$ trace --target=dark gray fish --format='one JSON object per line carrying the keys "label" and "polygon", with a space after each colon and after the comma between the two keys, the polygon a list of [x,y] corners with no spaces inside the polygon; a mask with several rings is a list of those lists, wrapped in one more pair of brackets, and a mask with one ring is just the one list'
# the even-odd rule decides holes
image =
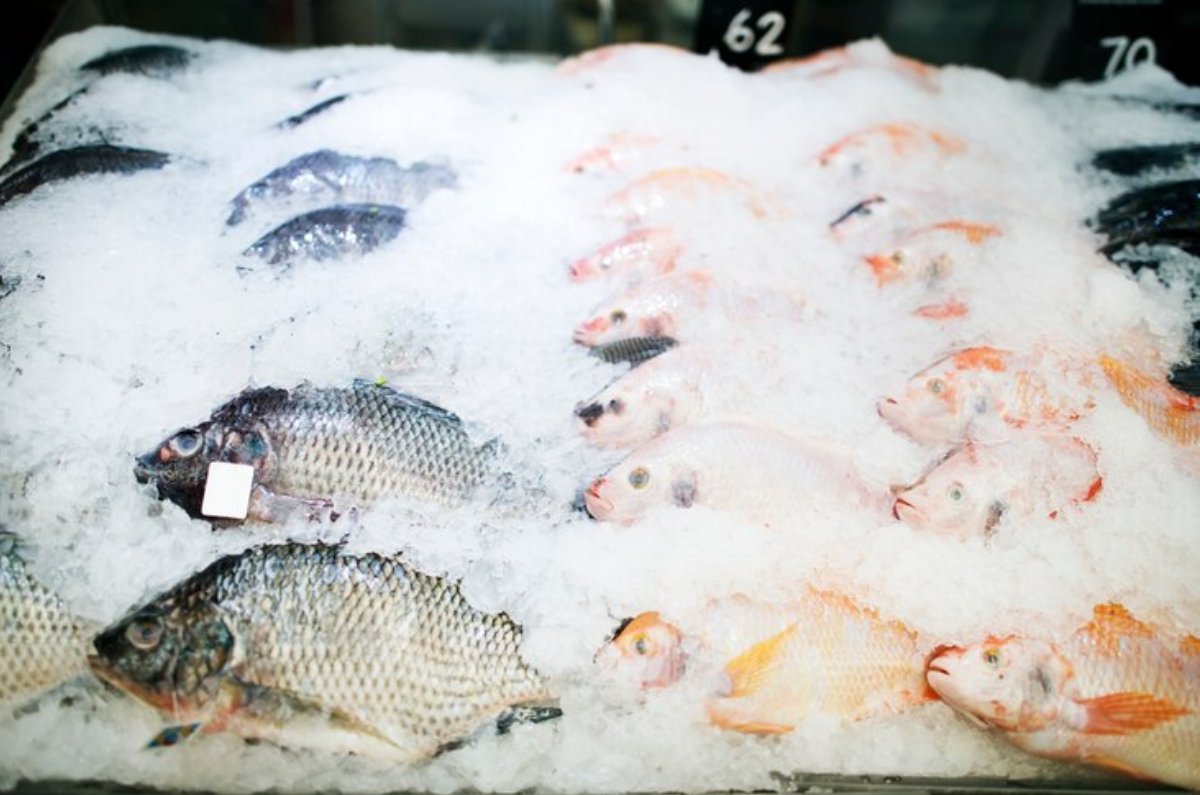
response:
{"label": "dark gray fish", "polygon": [[669,337],[634,337],[620,340],[591,348],[591,354],[605,362],[615,364],[628,362],[635,367],[669,350],[677,345],[677,341]]}
{"label": "dark gray fish", "polygon": [[154,77],[166,77],[187,66],[193,57],[191,53],[177,46],[161,45],[139,45],[112,51],[89,61],[82,65],[79,69],[106,75],[117,73],[136,74]]}
{"label": "dark gray fish", "polygon": [[127,174],[145,170],[159,170],[170,160],[170,156],[161,152],[101,144],[77,147],[52,152],[15,171],[0,183],[0,206],[45,184],[96,174]]}
{"label": "dark gray fish", "polygon": [[55,141],[54,133],[46,133],[46,125],[64,109],[72,104],[89,90],[87,86],[72,93],[20,130],[12,141],[12,155],[0,170],[0,174],[11,170],[18,165],[33,159],[45,144]]}
{"label": "dark gray fish", "polygon": [[1107,254],[1132,244],[1167,245],[1178,247],[1196,256],[1200,256],[1200,180],[1183,180],[1140,188],[1118,196],[1097,214],[1091,225],[1109,238],[1101,250]]}
{"label": "dark gray fish", "polygon": [[322,101],[299,113],[289,117],[280,122],[275,126],[281,129],[290,129],[301,125],[348,99],[350,95],[339,95]]}
{"label": "dark gray fish", "polygon": [[1200,161],[1200,142],[1181,143],[1147,146],[1136,146],[1105,150],[1096,154],[1093,159],[1093,165],[1098,169],[1123,176],[1136,176],[1154,171],[1169,171]]}
{"label": "dark gray fish", "polygon": [[305,257],[320,261],[337,258],[350,253],[364,254],[397,237],[404,226],[406,213],[402,208],[388,205],[366,204],[351,204],[324,208],[301,215],[281,225],[259,239],[243,253],[256,256],[271,264],[289,264],[292,260]]}
{"label": "dark gray fish", "polygon": [[215,411],[209,420],[178,431],[137,461],[135,475],[143,482],[155,482],[160,497],[173,501],[194,517],[200,516],[209,463],[219,461],[253,465],[255,472],[251,517],[261,521],[278,521],[296,507],[310,513],[333,507],[334,498],[350,498],[352,508],[390,497],[407,497],[450,506],[466,500],[488,475],[496,444],[473,446],[458,417],[419,398],[366,382],[357,382],[350,388],[319,388],[305,384],[290,390],[265,388],[247,390]]}
{"label": "dark gray fish", "polygon": [[96,654],[87,660],[99,678],[151,706],[179,726],[155,738],[151,745],[173,745],[195,731],[229,731],[246,738],[334,753],[352,753],[404,762],[421,761],[457,746],[492,720],[502,732],[517,720],[536,722],[558,716],[548,682],[521,658],[522,628],[504,613],[486,613],[471,606],[456,582],[415,571],[396,556],[348,553],[335,546],[286,544],[257,547],[222,559],[132,612],[94,639]]}
{"label": "dark gray fish", "polygon": [[410,208],[435,190],[454,187],[457,177],[449,167],[421,162],[405,168],[386,158],[367,158],[345,155],[326,148],[300,156],[271,172],[246,188],[232,200],[232,211],[226,223],[231,226],[241,223],[256,203],[281,202],[295,196],[323,202],[342,201],[391,204]]}

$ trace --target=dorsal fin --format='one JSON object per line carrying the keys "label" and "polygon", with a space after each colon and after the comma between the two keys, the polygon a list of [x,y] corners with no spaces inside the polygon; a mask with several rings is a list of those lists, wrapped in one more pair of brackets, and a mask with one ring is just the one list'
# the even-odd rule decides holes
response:
{"label": "dorsal fin", "polygon": [[359,378],[353,381],[353,388],[360,391],[385,390],[389,393],[390,398],[409,407],[434,416],[439,419],[457,425],[462,425],[461,419],[455,414],[437,405],[426,400],[404,392],[399,391],[384,383]]}
{"label": "dorsal fin", "polygon": [[984,369],[996,372],[1002,372],[1006,370],[1009,356],[1009,352],[987,346],[979,346],[962,350],[953,356],[953,362],[956,369],[976,370]]}
{"label": "dorsal fin", "polygon": [[1155,631],[1148,625],[1138,620],[1122,605],[1114,603],[1095,605],[1093,619],[1080,630],[1090,636],[1096,649],[1104,654],[1115,655],[1121,651],[1121,643],[1123,639],[1147,639],[1155,637]]}

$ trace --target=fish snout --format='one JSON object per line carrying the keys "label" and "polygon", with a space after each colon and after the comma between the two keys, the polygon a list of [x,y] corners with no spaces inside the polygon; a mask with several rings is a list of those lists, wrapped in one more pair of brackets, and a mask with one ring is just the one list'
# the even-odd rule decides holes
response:
{"label": "fish snout", "polygon": [[574,281],[584,281],[591,278],[597,274],[597,271],[591,259],[592,258],[583,258],[572,263],[569,270],[570,278]]}
{"label": "fish snout", "polygon": [[886,397],[877,402],[876,407],[878,415],[887,422],[892,422],[899,412],[899,401],[894,398]]}
{"label": "fish snout", "polygon": [[601,495],[600,491],[608,482],[608,478],[602,477],[595,480],[589,487],[585,493],[584,498],[588,513],[594,518],[601,520],[605,519],[612,513],[613,503]]}
{"label": "fish snout", "polygon": [[939,644],[932,649],[926,658],[924,668],[927,677],[932,673],[947,677],[951,675],[950,667],[954,664],[948,662],[952,660],[957,661],[966,650],[963,646],[951,644]]}
{"label": "fish snout", "polygon": [[161,461],[158,450],[136,457],[133,472],[138,483],[145,484],[152,482],[157,479]]}
{"label": "fish snout", "polygon": [[609,322],[606,316],[597,316],[585,322],[575,331],[574,338],[575,341],[582,344],[592,344],[597,336],[608,330]]}
{"label": "fish snout", "polygon": [[893,518],[899,521],[905,521],[906,517],[911,519],[918,509],[913,505],[902,497],[897,496],[893,503],[892,512]]}
{"label": "fish snout", "polygon": [[605,410],[603,404],[596,402],[592,402],[586,404],[582,403],[576,406],[574,412],[577,417],[583,421],[586,426],[593,427],[598,420],[604,413]]}

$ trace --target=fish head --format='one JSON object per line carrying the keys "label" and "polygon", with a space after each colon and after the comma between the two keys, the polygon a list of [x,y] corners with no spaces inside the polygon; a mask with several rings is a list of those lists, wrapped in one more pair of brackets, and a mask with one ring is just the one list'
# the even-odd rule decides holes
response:
{"label": "fish head", "polygon": [[923,445],[958,444],[968,439],[974,422],[981,416],[995,411],[996,406],[994,396],[1006,365],[1008,353],[989,348],[964,349],[942,359],[914,375],[900,393],[883,398],[877,405],[878,414],[895,429]]}
{"label": "fish head", "polygon": [[1058,717],[1064,706],[1067,683],[1072,675],[1071,666],[1051,644],[1035,639],[1009,636],[1000,638],[990,637],[971,646],[938,646],[927,658],[925,672],[927,682],[943,701],[956,710],[989,726],[1005,731],[1037,731]]}
{"label": "fish head", "polygon": [[642,365],[600,392],[591,399],[576,406],[575,413],[581,424],[581,433],[592,444],[607,447],[630,447],[649,440],[665,432],[698,412],[701,396],[695,386],[670,377],[670,360]]}
{"label": "fish head", "polygon": [[685,664],[685,658],[682,646],[682,635],[676,627],[662,619],[658,612],[645,612],[626,622],[597,656],[598,663],[636,682],[644,689],[665,687],[672,684],[682,676]]}
{"label": "fish head", "polygon": [[694,473],[681,472],[679,467],[672,466],[673,462],[651,450],[643,448],[637,451],[618,464],[605,475],[594,481],[585,493],[585,500],[589,513],[596,519],[630,524],[647,512],[657,507],[671,505],[686,508],[693,504],[696,490]]}
{"label": "fish head", "polygon": [[611,305],[598,308],[593,315],[576,329],[573,338],[575,342],[589,347],[593,347],[634,337],[655,337],[672,336],[675,326],[673,313],[667,308],[648,309],[631,302],[625,302],[618,300]]}
{"label": "fish head", "polygon": [[232,664],[234,634],[213,608],[198,600],[177,603],[167,600],[142,607],[96,636],[92,642],[97,653],[88,657],[89,666],[98,678],[161,711],[184,721],[193,718],[213,699],[223,675]]}
{"label": "fish head", "polygon": [[990,452],[970,442],[952,451],[913,485],[896,491],[893,512],[894,517],[915,529],[959,536],[986,535],[994,529],[1008,506],[1001,493],[1002,473]]}
{"label": "fish head", "polygon": [[602,276],[616,276],[639,278],[647,278],[671,272],[681,251],[681,245],[667,228],[640,228],[603,247],[594,253],[573,263],[569,269],[573,281],[586,281]]}
{"label": "fish head", "polygon": [[193,516],[199,516],[209,465],[215,461],[250,464],[260,468],[265,462],[269,448],[266,437],[259,431],[237,429],[220,422],[210,422],[178,430],[152,450],[136,459],[134,474],[140,483],[152,483],[156,486],[159,498],[173,501]]}

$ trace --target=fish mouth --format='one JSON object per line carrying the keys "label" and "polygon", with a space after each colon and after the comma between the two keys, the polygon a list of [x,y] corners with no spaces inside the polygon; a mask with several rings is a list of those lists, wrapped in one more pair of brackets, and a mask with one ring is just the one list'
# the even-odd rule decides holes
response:
{"label": "fish mouth", "polygon": [[911,503],[901,497],[897,497],[893,503],[892,512],[893,518],[899,521],[910,522],[919,517],[920,511]]}
{"label": "fish mouth", "polygon": [[599,491],[607,482],[607,478],[600,478],[593,482],[584,494],[584,501],[588,512],[593,518],[602,520],[611,515],[614,507],[613,502],[600,495]]}
{"label": "fish mouth", "polygon": [[949,656],[958,657],[965,651],[963,647],[951,644],[939,644],[932,649],[926,658],[924,667],[927,680],[931,681],[931,675],[936,675],[948,679],[953,674],[941,662]]}
{"label": "fish mouth", "polygon": [[876,405],[877,412],[880,417],[892,425],[900,421],[900,404],[896,399],[888,397],[878,401]]}
{"label": "fish mouth", "polygon": [[588,259],[582,259],[573,263],[570,267],[570,278],[574,281],[584,281],[597,274],[592,264]]}
{"label": "fish mouth", "polygon": [[133,469],[134,476],[139,484],[146,484],[156,481],[158,476],[157,457],[157,453],[149,453],[135,458],[135,465]]}
{"label": "fish mouth", "polygon": [[576,343],[588,346],[593,346],[599,343],[600,335],[608,329],[608,322],[606,318],[602,317],[596,317],[584,323],[576,329],[573,335],[573,339]]}

